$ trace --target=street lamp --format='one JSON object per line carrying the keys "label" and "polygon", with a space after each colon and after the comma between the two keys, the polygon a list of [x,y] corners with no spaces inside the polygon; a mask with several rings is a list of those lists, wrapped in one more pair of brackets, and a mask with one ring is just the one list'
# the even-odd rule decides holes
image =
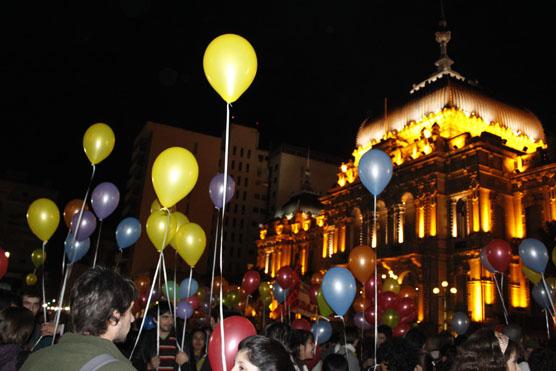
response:
{"label": "street lamp", "polygon": [[457,289],[456,287],[452,287],[448,288],[449,284],[448,282],[444,280],[440,283],[441,288],[437,287],[434,287],[432,291],[434,295],[442,295],[443,303],[443,329],[447,331],[447,300],[448,294],[453,294],[453,295],[457,294]]}

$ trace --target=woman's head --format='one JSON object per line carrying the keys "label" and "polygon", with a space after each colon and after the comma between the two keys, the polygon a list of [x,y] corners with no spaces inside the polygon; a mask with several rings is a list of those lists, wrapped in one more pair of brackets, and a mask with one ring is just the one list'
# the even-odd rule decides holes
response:
{"label": "woman's head", "polygon": [[314,341],[314,337],[312,333],[308,331],[302,330],[292,330],[292,334],[291,338],[290,347],[298,360],[303,361],[313,358],[315,345]]}
{"label": "woman's head", "polygon": [[31,311],[25,308],[9,307],[0,312],[0,342],[3,344],[13,344],[24,345],[28,340],[32,333],[34,326],[34,317]]}
{"label": "woman's head", "polygon": [[[477,370],[505,371],[507,361],[502,350],[502,345],[505,351],[508,349],[509,339],[500,339],[492,329],[481,329],[470,335],[467,340],[460,348],[454,364],[453,369],[462,370]],[[510,348],[510,353],[513,351]]]}
{"label": "woman's head", "polygon": [[278,322],[275,322],[270,324],[265,328],[264,335],[279,342],[285,347],[287,351],[291,353],[294,350],[290,348],[291,339],[292,335],[292,331],[291,327],[287,324]]}
{"label": "woman's head", "polygon": [[206,332],[202,329],[198,329],[194,331],[193,332],[191,336],[191,344],[192,348],[195,353],[203,353],[205,349],[206,343]]}
{"label": "woman's head", "polygon": [[240,342],[232,371],[258,371],[262,370],[269,371],[294,371],[294,367],[289,354],[280,342],[264,336],[256,335],[247,338]]}
{"label": "woman's head", "polygon": [[349,371],[349,367],[348,363],[346,359],[343,355],[333,353],[330,354],[324,359],[322,367],[322,371]]}

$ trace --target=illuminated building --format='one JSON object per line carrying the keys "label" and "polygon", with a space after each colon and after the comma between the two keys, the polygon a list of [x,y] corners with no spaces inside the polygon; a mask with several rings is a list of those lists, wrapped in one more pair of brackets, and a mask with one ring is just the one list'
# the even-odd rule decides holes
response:
{"label": "illuminated building", "polygon": [[[513,244],[515,255],[506,276],[507,282],[504,293],[510,313],[527,313],[530,299],[528,284],[521,271],[516,246],[522,238],[533,235],[544,223],[556,220],[556,163],[547,163],[544,131],[540,121],[531,112],[505,104],[480,92],[476,86],[451,68],[453,61],[447,56],[447,45],[451,36],[444,25],[435,36],[441,50],[436,72],[423,82],[414,85],[406,103],[388,111],[381,117],[364,121],[358,132],[352,159],[340,164],[337,184],[319,199],[324,205],[318,217],[313,219],[319,227],[295,232],[292,221],[284,218],[260,230],[258,266],[273,273],[277,264],[305,265],[308,273],[337,264],[345,263],[351,249],[361,243],[376,247],[379,258],[379,276],[394,275],[401,283],[410,285],[418,291],[418,318],[442,324],[444,316],[441,304],[432,289],[444,281],[457,288],[449,298],[448,309],[468,312],[471,320],[481,322],[493,320],[501,310],[492,275],[480,264],[479,250],[494,238],[504,239]],[[373,221],[373,197],[358,180],[357,165],[362,155],[372,148],[381,149],[391,156],[395,172],[389,185],[377,201],[376,230]],[[312,246],[312,251],[306,252],[302,246]],[[284,258],[283,250],[294,251]]]}

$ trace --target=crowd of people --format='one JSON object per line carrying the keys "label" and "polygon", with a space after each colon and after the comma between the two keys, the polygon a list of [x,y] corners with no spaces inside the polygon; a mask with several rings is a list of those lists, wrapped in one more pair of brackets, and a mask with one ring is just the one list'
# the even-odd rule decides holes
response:
{"label": "crowd of people", "polygon": [[[44,321],[40,294],[28,288],[19,294],[4,290],[0,294],[0,371],[25,370],[78,370],[87,371],[104,370],[162,370],[211,371],[211,364],[207,356],[207,345],[213,326],[187,328],[186,339],[181,340],[180,323],[175,323],[172,308],[166,301],[160,301],[148,310],[156,322],[155,328],[143,332],[137,341],[137,332],[140,322],[135,320],[132,310],[136,292],[133,282],[110,270],[98,266],[85,272],[75,282],[70,293],[70,312],[65,324],[66,331],[57,331],[53,347],[54,325]],[[403,371],[424,370],[447,371],[496,370],[556,370],[556,341],[531,337],[515,325],[494,328],[482,327],[456,337],[447,332],[435,333],[422,326],[415,326],[404,337],[393,337],[391,328],[383,325],[378,328],[377,350],[375,355],[373,331],[362,332],[356,328],[337,326],[331,339],[325,343],[317,345],[311,331],[293,329],[287,322],[270,322],[258,335],[248,337],[239,343],[232,371],[278,370],[283,371],[352,371],[385,370]]]}

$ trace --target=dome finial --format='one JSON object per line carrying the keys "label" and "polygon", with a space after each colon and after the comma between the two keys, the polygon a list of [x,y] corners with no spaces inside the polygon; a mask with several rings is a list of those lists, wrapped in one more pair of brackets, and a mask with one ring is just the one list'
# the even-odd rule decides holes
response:
{"label": "dome finial", "polygon": [[451,66],[454,62],[448,55],[447,50],[447,46],[451,38],[451,32],[447,28],[447,23],[445,15],[444,6],[443,0],[440,0],[441,10],[441,19],[439,22],[440,30],[435,33],[435,38],[436,42],[440,44],[440,57],[435,63],[438,69],[438,72],[449,71],[451,70]]}

